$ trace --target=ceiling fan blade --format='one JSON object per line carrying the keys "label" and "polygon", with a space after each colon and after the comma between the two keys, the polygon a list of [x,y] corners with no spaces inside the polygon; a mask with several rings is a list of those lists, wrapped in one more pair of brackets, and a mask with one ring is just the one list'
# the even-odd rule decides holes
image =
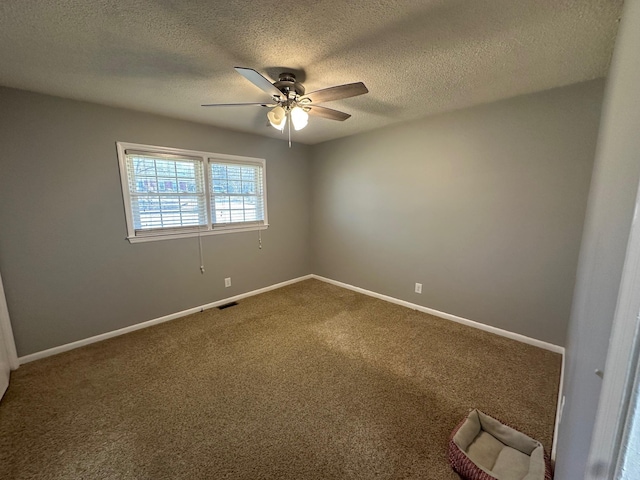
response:
{"label": "ceiling fan blade", "polygon": [[227,107],[248,106],[254,106],[271,107],[275,107],[276,105],[277,104],[257,103],[253,102],[255,103],[243,103],[221,104],[204,104],[200,106],[207,107]]}
{"label": "ceiling fan blade", "polygon": [[236,71],[252,83],[259,88],[264,91],[272,97],[277,97],[284,98],[284,94],[277,88],[266,78],[255,70],[250,68],[240,67],[234,67]]}
{"label": "ceiling fan blade", "polygon": [[368,89],[363,82],[357,82],[355,83],[345,84],[315,91],[308,94],[302,97],[302,100],[308,99],[314,103],[320,103],[342,99],[356,96],[368,93]]}
{"label": "ceiling fan blade", "polygon": [[351,117],[351,115],[343,112],[315,105],[311,106],[305,107],[305,111],[309,107],[308,113],[311,115],[317,116],[333,120],[343,121]]}

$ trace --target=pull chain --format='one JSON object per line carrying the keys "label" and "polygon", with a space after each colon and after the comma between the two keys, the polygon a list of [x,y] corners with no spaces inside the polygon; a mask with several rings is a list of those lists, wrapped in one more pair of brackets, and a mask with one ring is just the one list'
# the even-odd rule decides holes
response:
{"label": "pull chain", "polygon": [[198,229],[198,238],[199,248],[200,264],[200,268],[201,274],[205,274],[205,269],[204,264],[202,246],[200,229]]}
{"label": "pull chain", "polygon": [[258,230],[258,241],[259,249],[262,249],[261,231],[262,230]]}

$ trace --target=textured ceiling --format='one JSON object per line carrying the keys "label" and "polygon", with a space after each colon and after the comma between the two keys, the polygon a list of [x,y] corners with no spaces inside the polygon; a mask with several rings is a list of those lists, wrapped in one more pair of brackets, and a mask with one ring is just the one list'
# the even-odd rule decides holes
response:
{"label": "textured ceiling", "polygon": [[294,71],[309,91],[362,80],[371,92],[366,95],[324,104],[353,115],[343,123],[312,116],[306,129],[293,133],[294,141],[312,144],[424,116],[605,76],[613,47],[622,0],[391,0],[244,1],[174,0],[5,0],[0,3],[0,85],[155,113],[279,138],[283,135],[266,125],[266,109],[259,107],[202,108],[200,103],[261,102],[269,97],[234,71],[234,65],[253,68],[274,80],[281,71]]}

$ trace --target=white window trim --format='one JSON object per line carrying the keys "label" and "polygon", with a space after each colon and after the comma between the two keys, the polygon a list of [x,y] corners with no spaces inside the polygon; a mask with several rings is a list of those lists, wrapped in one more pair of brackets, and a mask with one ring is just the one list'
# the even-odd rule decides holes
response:
{"label": "white window trim", "polygon": [[[267,196],[266,163],[265,159],[183,149],[123,142],[116,142],[127,229],[127,240],[131,243],[135,243],[213,235],[262,230],[267,229],[269,225],[268,220]],[[158,153],[192,157],[201,159],[205,168],[204,182],[208,224],[204,228],[191,227],[195,230],[191,232],[184,231],[173,233],[162,231],[140,235],[136,235],[132,215],[132,208],[127,175],[125,153],[127,149],[142,151],[151,154]],[[229,225],[214,227],[211,217],[211,210],[210,181],[208,167],[210,160],[214,161],[219,160],[223,162],[260,165],[262,167],[264,218],[263,223],[254,225],[241,224],[237,226]]]}

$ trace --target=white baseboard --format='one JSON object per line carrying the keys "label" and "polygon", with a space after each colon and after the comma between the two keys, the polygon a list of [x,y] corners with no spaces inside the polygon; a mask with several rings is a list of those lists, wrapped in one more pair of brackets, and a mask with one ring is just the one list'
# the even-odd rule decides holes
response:
{"label": "white baseboard", "polygon": [[259,289],[223,299],[200,306],[195,307],[154,319],[109,332],[59,346],[17,358],[20,365],[54,355],[77,348],[145,328],[172,320],[215,307],[280,288],[285,286],[309,279],[314,277],[311,275],[307,275]]}
{"label": "white baseboard", "polygon": [[140,323],[127,327],[49,349],[21,357],[17,360],[22,364],[103,340],[195,313],[245,298],[263,293],[312,278],[376,298],[456,322],[541,348],[557,353],[564,354],[565,348],[560,346],[488,325],[402,300],[314,274],[304,276],[227,298]]}
{"label": "white baseboard", "polygon": [[378,293],[348,284],[316,275],[312,275],[311,277],[334,285],[399,305],[426,313],[465,325],[492,333],[547,350],[564,355],[564,347],[553,344],[519,334],[450,314],[416,304]]}

